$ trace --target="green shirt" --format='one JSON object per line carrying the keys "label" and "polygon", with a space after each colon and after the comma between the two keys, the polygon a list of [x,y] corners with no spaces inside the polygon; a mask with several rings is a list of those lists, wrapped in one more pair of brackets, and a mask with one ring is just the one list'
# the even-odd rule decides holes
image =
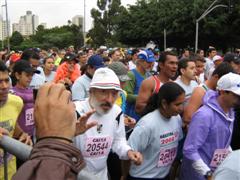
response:
{"label": "green shirt", "polygon": [[[130,80],[127,81],[125,86],[124,89],[127,93],[127,102],[131,103],[135,103],[137,98],[138,94],[134,94],[134,90],[136,82],[135,80],[135,76],[133,72],[131,70],[130,72],[129,70],[128,75],[130,79]],[[147,76],[145,75],[147,74],[143,75],[140,73],[143,78],[146,79]]]}

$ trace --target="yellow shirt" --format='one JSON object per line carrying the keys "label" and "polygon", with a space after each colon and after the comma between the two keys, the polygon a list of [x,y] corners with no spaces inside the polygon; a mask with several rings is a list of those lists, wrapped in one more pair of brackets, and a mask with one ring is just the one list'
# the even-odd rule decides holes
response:
{"label": "yellow shirt", "polygon": [[[18,117],[23,107],[23,102],[21,98],[17,96],[10,94],[8,95],[8,99],[5,105],[1,107],[0,108],[0,127],[7,129],[10,133],[10,137],[12,137],[14,133],[15,127],[17,120]],[[8,153],[7,155],[8,157],[8,178],[9,180],[12,179],[13,174],[16,172],[16,161],[15,156],[12,155]],[[4,174],[3,155],[3,151],[0,147],[0,179],[4,179]]]}

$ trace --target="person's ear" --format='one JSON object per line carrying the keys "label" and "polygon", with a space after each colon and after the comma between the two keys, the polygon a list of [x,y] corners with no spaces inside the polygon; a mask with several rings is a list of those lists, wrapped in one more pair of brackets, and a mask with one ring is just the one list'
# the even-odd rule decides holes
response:
{"label": "person's ear", "polygon": [[167,110],[167,102],[164,98],[161,102],[162,109]]}
{"label": "person's ear", "polygon": [[219,74],[214,74],[213,77],[217,80],[219,80],[220,79],[218,75]]}
{"label": "person's ear", "polygon": [[180,69],[181,74],[184,74],[185,73],[185,69],[183,68]]}
{"label": "person's ear", "polygon": [[21,74],[17,72],[14,73],[16,74],[14,74],[17,80],[21,79],[20,78],[20,76]]}

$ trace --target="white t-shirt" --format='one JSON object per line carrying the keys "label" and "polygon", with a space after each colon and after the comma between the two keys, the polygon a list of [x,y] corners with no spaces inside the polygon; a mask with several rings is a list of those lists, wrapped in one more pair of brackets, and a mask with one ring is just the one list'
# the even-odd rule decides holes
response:
{"label": "white t-shirt", "polygon": [[71,89],[72,93],[72,100],[75,101],[80,100],[84,100],[84,99],[89,97],[89,91],[91,80],[86,74],[85,74],[81,76],[76,79]]}
{"label": "white t-shirt", "polygon": [[51,71],[50,75],[46,76],[42,67],[38,67],[39,72],[40,70],[40,74],[45,80],[45,82],[52,82],[54,80],[56,72],[55,71]]}
{"label": "white t-shirt", "polygon": [[215,66],[214,65],[214,64],[212,60],[208,58],[205,58],[206,61],[204,70],[204,74],[206,79],[208,78],[210,69]]}
{"label": "white t-shirt", "polygon": [[39,89],[41,85],[42,86],[45,82],[45,78],[40,75],[35,73],[32,78],[32,81],[30,83],[30,88],[35,89]]}
{"label": "white t-shirt", "polygon": [[204,75],[204,73],[203,73],[199,75],[200,84],[205,82]]}
{"label": "white t-shirt", "polygon": [[189,85],[184,84],[180,78],[179,76],[175,81],[176,83],[182,87],[185,91],[185,100],[184,105],[188,105],[187,104],[190,98],[195,87],[199,86],[198,85],[196,81],[192,80]]}
{"label": "white t-shirt", "polygon": [[128,140],[129,145],[134,149],[132,150],[138,151],[143,154],[143,163],[139,166],[132,163],[130,169],[130,175],[137,178],[163,178],[167,176],[170,170],[172,164],[177,154],[178,141],[182,138],[182,121],[179,115],[177,116],[173,116],[169,119],[165,118],[160,114],[159,110],[156,110],[150,113],[149,113],[141,118],[134,129]]}
{"label": "white t-shirt", "polygon": [[[124,118],[121,110],[118,106],[114,104],[111,110],[106,114],[102,115],[95,113],[88,118],[88,122],[97,121],[98,125],[90,129],[83,134],[75,137],[74,143],[77,148],[81,150],[83,156],[86,163],[86,167],[87,171],[91,172],[102,180],[107,180],[107,167],[106,163],[107,159],[110,149],[114,152],[118,154],[121,159],[128,159],[127,152],[131,149],[126,140],[125,133]],[[92,110],[89,103],[89,98],[84,101],[78,101],[74,102],[76,106],[76,111],[81,115],[82,115]]]}
{"label": "white t-shirt", "polygon": [[129,61],[128,65],[129,63],[129,70],[131,70],[136,68],[136,64],[134,64],[132,60],[130,61]]}
{"label": "white t-shirt", "polygon": [[215,67],[211,67],[209,71],[207,76],[208,80],[211,78],[213,73],[215,69]]}
{"label": "white t-shirt", "polygon": [[152,70],[155,72],[159,71],[158,70],[158,62],[154,62],[154,65]]}

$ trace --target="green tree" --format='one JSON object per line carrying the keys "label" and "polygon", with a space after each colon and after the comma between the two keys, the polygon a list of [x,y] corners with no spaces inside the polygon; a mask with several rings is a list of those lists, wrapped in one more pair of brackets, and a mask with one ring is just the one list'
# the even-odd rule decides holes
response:
{"label": "green tree", "polygon": [[91,39],[92,44],[90,45],[97,47],[101,45],[113,46],[117,44],[118,43],[118,39],[115,35],[119,20],[120,15],[126,10],[121,4],[121,0],[98,0],[97,3],[98,9],[95,9],[95,8],[91,10],[91,15],[94,20],[93,21],[93,28],[88,32],[87,37]]}
{"label": "green tree", "polygon": [[23,41],[24,39],[22,35],[20,35],[22,34],[17,31],[15,31],[14,33],[13,31],[12,37],[11,35],[10,40],[11,46],[16,46],[20,45]]}
{"label": "green tree", "polygon": [[[211,0],[196,0],[192,1],[186,0],[138,0],[136,4],[129,6],[128,10],[122,12],[119,17],[118,26],[116,26],[116,36],[119,41],[125,44],[133,46],[144,46],[149,40],[153,40],[159,44],[162,50],[163,47],[163,33],[164,27],[167,31],[167,46],[173,46],[179,48],[190,46],[194,48],[195,36],[195,31],[196,19],[200,17],[213,1]],[[230,47],[235,47],[240,46],[239,40],[240,28],[238,25],[240,20],[240,4],[236,2],[232,14],[228,14],[227,8],[217,8],[215,9],[199,23],[199,47],[208,47],[208,45],[213,45],[220,49],[226,49]],[[228,5],[228,0],[222,0],[217,3],[222,4]]]}
{"label": "green tree", "polygon": [[44,29],[40,27],[37,30],[35,35],[31,36],[31,40],[34,42],[36,42],[40,43],[42,47],[46,48],[55,47],[62,48],[66,47],[70,45],[74,45],[76,47],[82,47],[83,45],[83,34],[81,30],[81,26],[77,26],[73,24],[72,25],[59,27],[55,27],[50,29]]}

